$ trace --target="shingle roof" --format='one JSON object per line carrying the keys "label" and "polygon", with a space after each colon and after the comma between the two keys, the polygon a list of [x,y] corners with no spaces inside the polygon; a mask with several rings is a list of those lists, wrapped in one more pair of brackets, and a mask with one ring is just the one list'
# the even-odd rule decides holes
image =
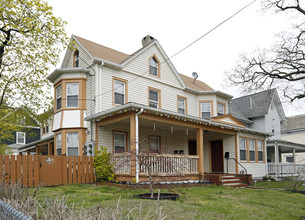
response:
{"label": "shingle roof", "polygon": [[[268,111],[270,107],[271,102],[276,91],[276,89],[270,89],[272,90],[267,90],[253,94],[234,99],[233,98],[232,102],[237,109],[247,118],[260,117],[268,114]],[[252,101],[252,108],[250,105],[250,97]]]}
{"label": "shingle roof", "polygon": [[195,80],[194,85],[193,82],[193,78],[187,76],[182,74],[179,74],[182,79],[187,87],[200,91],[215,91],[212,88],[205,83],[199,80]]}
{"label": "shingle roof", "polygon": [[231,102],[233,101],[230,101],[229,106],[229,110],[230,114],[239,120],[244,123],[251,123],[254,122],[250,120],[243,115],[243,113],[241,113],[241,111]]}
{"label": "shingle roof", "polygon": [[302,129],[302,130],[305,129],[305,114],[301,115],[298,115],[286,118],[287,120],[282,122],[281,128],[282,132],[284,132]]}
{"label": "shingle roof", "polygon": [[129,58],[129,55],[126,54],[110,48],[104,46],[96,43],[74,35],[73,36],[81,45],[94,57],[109,61],[114,63],[119,64],[121,63],[128,58]]}

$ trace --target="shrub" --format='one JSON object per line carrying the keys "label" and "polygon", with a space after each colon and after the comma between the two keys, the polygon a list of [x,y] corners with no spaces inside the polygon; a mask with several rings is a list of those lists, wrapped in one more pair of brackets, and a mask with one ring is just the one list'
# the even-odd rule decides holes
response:
{"label": "shrub", "polygon": [[114,165],[111,162],[111,158],[110,153],[108,153],[106,148],[103,147],[102,146],[100,151],[97,151],[97,153],[94,158],[93,166],[95,170],[96,180],[96,181],[101,182],[108,182],[115,181]]}
{"label": "shrub", "polygon": [[263,180],[268,180],[275,181],[275,178],[271,176],[266,175],[266,176],[263,177]]}

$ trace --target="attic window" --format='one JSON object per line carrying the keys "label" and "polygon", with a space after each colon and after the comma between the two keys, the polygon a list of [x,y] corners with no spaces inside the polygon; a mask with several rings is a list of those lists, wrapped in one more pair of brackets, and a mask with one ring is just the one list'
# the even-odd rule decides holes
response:
{"label": "attic window", "polygon": [[160,67],[159,62],[156,56],[155,55],[151,57],[149,61],[149,73],[154,76],[160,77],[159,72],[160,72],[159,65]]}
{"label": "attic window", "polygon": [[79,52],[77,49],[74,53],[73,58],[73,67],[79,67]]}

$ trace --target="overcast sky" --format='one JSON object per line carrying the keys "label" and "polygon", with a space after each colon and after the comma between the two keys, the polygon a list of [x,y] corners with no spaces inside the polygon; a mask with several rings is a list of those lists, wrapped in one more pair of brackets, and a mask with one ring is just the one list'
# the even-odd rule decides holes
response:
{"label": "overcast sky", "polygon": [[[54,7],[54,14],[68,22],[66,29],[68,35],[74,34],[87,39],[130,55],[141,47],[141,39],[148,34],[157,39],[169,57],[177,52],[201,36],[248,4],[252,0],[220,0],[216,1],[198,0],[156,0],[152,1],[134,0],[114,0],[110,1],[98,0],[48,0],[49,4]],[[236,97],[240,96],[237,89],[222,87],[225,71],[231,70],[236,64],[241,53],[248,52],[261,48],[269,47],[275,39],[276,34],[291,28],[291,17],[284,14],[261,13],[260,1],[257,1],[233,18],[186,50],[174,57],[172,61],[178,72],[190,76],[194,71],[198,73],[200,79],[216,90],[220,90]],[[304,113],[304,110],[293,108],[288,106],[284,106],[287,116]]]}

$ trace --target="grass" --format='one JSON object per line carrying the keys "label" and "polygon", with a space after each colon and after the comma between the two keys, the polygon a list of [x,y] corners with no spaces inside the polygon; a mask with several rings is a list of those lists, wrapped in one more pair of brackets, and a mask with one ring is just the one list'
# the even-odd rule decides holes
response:
{"label": "grass", "polygon": [[[305,218],[305,197],[303,194],[263,189],[245,189],[214,186],[197,186],[195,187],[179,187],[164,189],[160,192],[171,192],[178,193],[180,197],[179,201],[160,201],[159,204],[165,212],[168,219],[301,219]],[[51,198],[60,197],[64,195],[68,196],[68,205],[74,204],[81,207],[82,203],[86,208],[97,207],[105,208],[108,207],[115,209],[120,197],[120,208],[127,212],[142,203],[143,212],[153,211],[157,204],[157,201],[143,200],[134,198],[134,194],[148,192],[148,189],[123,189],[115,187],[87,184],[89,185],[74,185],[51,187],[42,187],[37,194],[36,198],[41,201],[47,198]]]}
{"label": "grass", "polygon": [[[257,187],[262,188],[266,188],[279,189],[292,190],[292,185],[290,181],[273,181],[267,182],[269,181],[264,181],[262,182],[258,182],[254,185]],[[299,188],[300,192],[301,191],[305,190],[305,186],[304,185]]]}

